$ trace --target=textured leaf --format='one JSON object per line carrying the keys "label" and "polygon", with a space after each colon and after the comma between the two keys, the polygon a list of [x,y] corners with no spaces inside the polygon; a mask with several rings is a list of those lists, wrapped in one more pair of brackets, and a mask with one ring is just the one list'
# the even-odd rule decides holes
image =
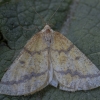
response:
{"label": "textured leaf", "polygon": [[[7,4],[7,0],[5,0],[2,3],[0,0],[0,29],[4,39],[6,42],[0,45],[0,80],[7,69],[8,69],[11,64],[25,44],[28,39],[33,35],[43,28],[44,24],[43,19],[46,23],[47,22],[49,21],[50,26],[52,23],[53,27],[51,27],[55,30],[60,31],[60,30],[62,26],[64,22],[65,24],[62,29],[65,27],[66,32],[64,33],[82,52],[86,54],[93,63],[100,69],[100,33],[99,35],[100,27],[100,22],[99,24],[100,16],[100,1],[98,0],[81,0],[78,2],[77,0],[73,0],[73,4],[71,0],[43,0],[8,0],[9,1]],[[100,96],[99,95],[100,88],[95,89],[87,91],[69,92],[62,91],[57,88],[51,87],[53,86],[49,86],[44,89],[32,95],[28,96],[24,96],[16,97],[14,96],[0,95],[0,100],[81,100],[99,100]],[[50,18],[60,4],[61,4],[60,8],[59,9],[50,21],[49,18]],[[34,8],[35,8],[38,13],[43,17],[42,19],[39,17],[37,13],[35,13]],[[23,28],[31,29],[27,30]],[[66,21],[66,17],[67,19],[67,24]],[[6,45],[3,44],[7,43],[6,44]]]}

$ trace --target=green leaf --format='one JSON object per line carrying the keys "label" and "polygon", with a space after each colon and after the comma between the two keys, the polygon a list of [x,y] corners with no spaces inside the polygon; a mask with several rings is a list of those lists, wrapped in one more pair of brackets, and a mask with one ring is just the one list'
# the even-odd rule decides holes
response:
{"label": "green leaf", "polygon": [[[100,69],[100,33],[99,35],[100,27],[100,22],[99,24],[100,16],[100,1],[98,0],[74,0],[72,3],[72,0],[43,0],[7,0],[9,1],[7,4],[6,0],[5,1],[5,2],[0,3],[0,29],[3,37],[6,42],[5,41],[1,42],[0,47],[0,79],[1,79],[6,70],[7,70],[20,51],[29,39],[36,33],[44,27],[44,21],[47,22],[51,25],[52,23],[52,27],[55,31],[59,31],[65,27],[65,31],[66,29],[67,31],[64,32],[65,36],[71,40],[82,52],[88,56],[91,61]],[[19,97],[14,96],[0,95],[0,100],[99,100],[100,96],[99,95],[100,88],[95,89],[87,91],[69,92],[60,90],[51,86],[49,86],[44,89],[32,95],[26,96],[17,96]],[[60,4],[61,4],[60,8],[59,9],[53,17],[53,18],[49,20],[49,19],[55,11]],[[34,8],[42,17],[42,20],[36,12],[35,14]],[[25,28],[29,29],[31,30],[26,30]]]}

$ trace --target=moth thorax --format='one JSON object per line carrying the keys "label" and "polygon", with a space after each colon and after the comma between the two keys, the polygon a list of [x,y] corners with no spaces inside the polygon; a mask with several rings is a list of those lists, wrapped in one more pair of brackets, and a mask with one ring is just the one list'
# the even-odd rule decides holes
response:
{"label": "moth thorax", "polygon": [[[52,44],[53,40],[53,33],[49,32],[51,33],[47,32],[45,34],[44,32],[43,38],[46,43],[47,43],[48,47]],[[48,31],[48,30],[47,29],[47,31]]]}
{"label": "moth thorax", "polygon": [[54,35],[54,31],[51,29],[49,25],[47,25],[43,28],[42,33],[44,42],[46,43],[49,48],[51,44],[52,44]]}

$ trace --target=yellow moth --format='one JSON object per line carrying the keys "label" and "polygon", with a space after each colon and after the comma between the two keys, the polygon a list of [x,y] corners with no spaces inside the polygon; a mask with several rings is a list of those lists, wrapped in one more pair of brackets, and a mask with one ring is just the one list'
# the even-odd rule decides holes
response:
{"label": "yellow moth", "polygon": [[61,90],[69,91],[86,90],[92,89],[97,87],[100,86],[100,72],[97,68],[83,53],[64,36],[58,32],[55,31],[51,29],[49,25],[46,25],[41,31],[33,36],[27,43],[19,55],[4,75],[1,81],[0,86],[0,94],[15,95],[25,95],[34,93],[42,89],[48,85],[50,84],[54,86],[55,87],[59,86]]}
{"label": "yellow moth", "polygon": [[69,40],[64,36],[58,32],[55,31],[51,29],[49,25],[46,25],[40,32],[36,34],[29,40],[13,63],[4,75],[0,83],[0,94],[15,95],[25,95],[32,94],[44,88],[48,85],[50,84],[56,87],[58,86],[59,83],[59,88],[62,90],[69,91],[88,90],[95,88],[99,86],[100,86],[100,72],[96,66]]}

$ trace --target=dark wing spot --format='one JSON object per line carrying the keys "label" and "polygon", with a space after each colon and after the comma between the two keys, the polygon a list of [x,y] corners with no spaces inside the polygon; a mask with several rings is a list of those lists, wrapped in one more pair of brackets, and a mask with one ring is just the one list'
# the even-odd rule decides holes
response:
{"label": "dark wing spot", "polygon": [[75,59],[75,60],[79,60],[80,58],[78,55]]}
{"label": "dark wing spot", "polygon": [[21,65],[22,64],[25,64],[25,62],[20,60]]}

